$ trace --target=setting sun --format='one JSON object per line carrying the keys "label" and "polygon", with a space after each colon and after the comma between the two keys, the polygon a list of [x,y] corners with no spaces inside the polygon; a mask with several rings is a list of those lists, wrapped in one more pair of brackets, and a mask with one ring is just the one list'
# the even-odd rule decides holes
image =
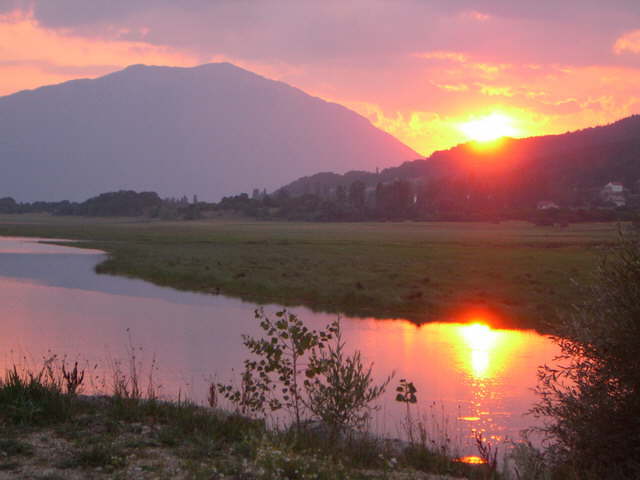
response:
{"label": "setting sun", "polygon": [[458,128],[471,140],[482,142],[492,141],[505,136],[514,136],[518,134],[518,130],[513,125],[513,118],[499,113],[493,113],[493,114],[474,120],[461,124]]}

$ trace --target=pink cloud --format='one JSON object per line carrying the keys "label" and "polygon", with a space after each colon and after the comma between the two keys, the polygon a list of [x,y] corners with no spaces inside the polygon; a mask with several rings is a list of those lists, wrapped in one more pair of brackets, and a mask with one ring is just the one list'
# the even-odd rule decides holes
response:
{"label": "pink cloud", "polygon": [[631,53],[636,54],[640,53],[640,29],[638,29],[627,33],[617,39],[613,47],[613,50],[616,55],[619,55],[625,53]]}
{"label": "pink cloud", "polygon": [[53,30],[42,28],[29,12],[14,11],[0,15],[0,45],[2,49],[2,60],[0,64],[0,94],[7,94],[15,91],[63,81],[79,77],[94,77],[108,73],[131,64],[141,63],[189,66],[197,64],[197,56],[170,47],[154,45],[142,42],[126,41],[111,41],[90,39]]}

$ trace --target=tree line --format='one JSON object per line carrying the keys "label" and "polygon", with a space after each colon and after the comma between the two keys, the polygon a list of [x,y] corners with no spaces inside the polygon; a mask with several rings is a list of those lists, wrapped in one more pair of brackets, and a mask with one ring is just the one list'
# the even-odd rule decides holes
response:
{"label": "tree line", "polygon": [[12,197],[0,198],[0,213],[11,214],[44,213],[55,215],[108,216],[156,216],[166,201],[160,198],[156,192],[140,192],[124,191],[103,193],[95,197],[90,198],[83,202],[74,202],[66,200],[57,202],[46,202],[42,201],[17,203]]}
{"label": "tree line", "polygon": [[374,188],[359,180],[316,193],[292,194],[285,187],[271,194],[256,190],[251,197],[246,193],[225,197],[216,203],[199,201],[196,195],[191,202],[185,195],[181,198],[162,198],[155,192],[138,192],[127,190],[104,193],[81,202],[72,201],[19,203],[10,197],[0,198],[0,213],[9,214],[44,213],[56,215],[111,217],[115,216],[189,220],[219,216],[242,216],[263,220],[314,221],[320,222],[335,221],[479,221],[526,220],[542,225],[562,224],[591,221],[622,221],[636,219],[638,208],[633,202],[624,207],[615,207],[604,202],[593,191],[589,195],[575,191],[576,201],[564,207],[539,210],[536,206],[534,197],[523,199],[521,190],[516,196],[517,186],[505,185],[473,177],[460,178],[442,178],[418,182],[399,180],[384,183],[379,182]]}
{"label": "tree line", "polygon": [[575,192],[576,201],[563,203],[561,207],[544,210],[537,209],[538,196],[533,193],[525,198],[517,185],[502,185],[489,181],[472,177],[462,178],[442,178],[421,182],[398,180],[384,183],[379,182],[374,188],[359,180],[313,193],[291,194],[285,187],[270,195],[249,196],[244,194],[224,198],[213,208],[259,219],[275,219],[297,221],[480,221],[525,220],[543,225],[595,221],[630,220],[634,218],[638,209],[634,203],[624,207],[616,207],[601,200],[595,191],[585,193]]}

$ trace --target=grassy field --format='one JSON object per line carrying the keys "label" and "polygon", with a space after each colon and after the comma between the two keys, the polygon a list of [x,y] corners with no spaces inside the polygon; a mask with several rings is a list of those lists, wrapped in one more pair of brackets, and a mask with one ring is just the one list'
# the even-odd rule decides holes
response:
{"label": "grassy field", "polygon": [[174,288],[229,295],[260,303],[279,303],[287,306],[304,305],[316,310],[382,318],[402,317],[418,322],[448,319],[478,311],[495,314],[493,321],[502,325],[528,327],[544,330],[557,314],[580,300],[581,285],[587,284],[604,245],[616,242],[616,224],[580,224],[567,227],[538,227],[524,222],[486,223],[380,223],[336,224],[235,221],[161,222],[132,220],[0,215],[0,235],[75,239],[83,246],[101,249],[109,253],[109,259],[98,267],[97,272],[131,276]]}

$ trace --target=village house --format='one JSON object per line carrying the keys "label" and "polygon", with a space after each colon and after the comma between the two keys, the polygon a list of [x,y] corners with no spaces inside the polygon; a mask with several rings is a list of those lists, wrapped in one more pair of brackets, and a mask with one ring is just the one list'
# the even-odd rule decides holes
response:
{"label": "village house", "polygon": [[557,209],[561,208],[554,202],[549,200],[542,200],[537,202],[537,209],[540,210],[548,210]]}
{"label": "village house", "polygon": [[603,201],[609,203],[613,204],[617,207],[621,207],[626,205],[626,199],[624,185],[620,182],[612,182],[607,183],[600,192],[600,196]]}

